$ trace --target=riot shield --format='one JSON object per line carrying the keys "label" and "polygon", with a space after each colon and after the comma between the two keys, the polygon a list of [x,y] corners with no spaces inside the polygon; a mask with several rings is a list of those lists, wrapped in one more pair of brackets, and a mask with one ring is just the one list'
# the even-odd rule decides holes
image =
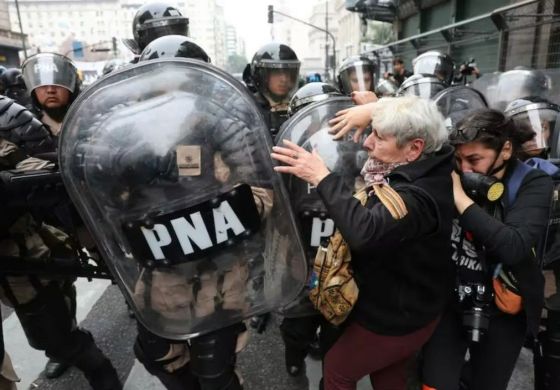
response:
{"label": "riot shield", "polygon": [[[333,97],[324,101],[315,103],[304,108],[286,122],[282,132],[278,136],[276,141],[278,145],[282,145],[283,140],[289,140],[310,151],[315,149],[324,161],[330,171],[341,175],[346,178],[349,187],[358,189],[362,187],[363,183],[360,172],[367,159],[367,153],[362,146],[364,136],[359,144],[352,141],[353,133],[347,134],[343,140],[335,141],[329,131],[328,121],[334,117],[336,112],[353,106],[352,100],[347,97]],[[316,191],[315,187],[292,175],[286,175],[284,178],[288,189],[290,201],[298,222],[300,235],[303,242],[308,263],[309,271],[311,271],[317,250],[322,241],[329,238],[334,232],[335,226],[333,220],[328,217],[327,210]],[[288,317],[297,317],[317,314],[308,297],[309,290],[305,288],[297,299],[281,309],[281,313]],[[312,281],[308,281],[307,288]]]}
{"label": "riot shield", "polygon": [[530,96],[538,96],[547,99],[556,104],[560,104],[560,90],[558,87],[560,84],[560,70],[556,69],[541,69],[537,70],[529,69],[515,69],[504,72],[497,72],[483,75],[478,79],[473,82],[471,86],[479,91],[486,97],[489,107],[498,110],[503,111],[509,103],[516,99],[524,98]]}
{"label": "riot shield", "polygon": [[305,284],[306,262],[281,177],[273,171],[268,132],[258,108],[240,83],[224,72],[201,61],[175,58],[149,61],[111,73],[84,92],[71,108],[64,123],[59,150],[62,176],[70,194],[88,225],[120,287],[136,313],[138,320],[152,332],[162,337],[180,340],[227,326],[248,317],[272,310],[293,300]]}
{"label": "riot shield", "polygon": [[433,99],[439,110],[446,119],[446,126],[449,132],[453,130],[458,122],[471,112],[488,107],[484,96],[478,91],[467,86],[452,86],[436,94]]}

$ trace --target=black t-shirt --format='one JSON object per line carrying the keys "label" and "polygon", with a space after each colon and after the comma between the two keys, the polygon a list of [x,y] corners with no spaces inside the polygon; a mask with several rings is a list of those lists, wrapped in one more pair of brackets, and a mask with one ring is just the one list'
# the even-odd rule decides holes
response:
{"label": "black t-shirt", "polygon": [[488,273],[485,266],[481,248],[477,249],[472,232],[464,230],[460,225],[458,219],[453,219],[451,241],[452,247],[452,259],[456,266],[458,283],[462,284],[467,283],[488,283]]}

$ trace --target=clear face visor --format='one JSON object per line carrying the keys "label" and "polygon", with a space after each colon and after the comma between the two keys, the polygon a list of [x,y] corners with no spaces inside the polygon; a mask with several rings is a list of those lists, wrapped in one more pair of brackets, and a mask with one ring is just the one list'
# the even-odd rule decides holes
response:
{"label": "clear face visor", "polygon": [[522,147],[524,152],[537,155],[544,150],[548,150],[552,145],[554,141],[554,137],[558,137],[558,130],[557,128],[560,124],[559,118],[560,114],[558,111],[551,109],[534,109],[514,115],[512,119],[516,126],[523,129],[530,129],[536,133],[533,139],[524,143]]}
{"label": "clear face visor", "polygon": [[65,88],[73,93],[75,89],[77,77],[77,71],[73,64],[63,57],[53,56],[43,56],[39,55],[31,58],[23,64],[22,69],[23,76],[26,86],[29,91],[33,91],[38,87],[50,85],[59,86]]}
{"label": "clear face visor", "polygon": [[413,84],[400,90],[399,96],[411,96],[411,95],[420,97],[428,100],[434,97],[436,94],[445,89],[445,86],[439,83],[423,82],[425,83],[419,83]]}
{"label": "clear face visor", "polygon": [[347,95],[349,95],[353,92],[360,91],[374,91],[374,71],[371,66],[357,66],[355,67],[350,67],[340,72],[339,77],[340,77],[342,92]]}
{"label": "clear face visor", "polygon": [[269,63],[261,65],[259,85],[263,86],[265,88],[261,92],[270,98],[275,101],[283,101],[288,100],[295,91],[297,89],[300,64],[299,61],[283,61],[285,62]]}
{"label": "clear face visor", "polygon": [[189,36],[189,19],[185,17],[180,16],[176,17],[169,17],[162,19],[157,19],[146,21],[138,30],[138,43],[142,49],[155,39],[169,35],[178,35]]}
{"label": "clear face visor", "polygon": [[440,80],[449,84],[453,76],[453,64],[444,58],[436,57],[425,57],[427,58],[422,58],[415,62],[413,66],[414,74],[428,74],[435,75]]}
{"label": "clear face visor", "polygon": [[395,83],[389,80],[383,79],[378,84],[376,90],[376,94],[379,96],[395,96],[397,92],[398,88]]}

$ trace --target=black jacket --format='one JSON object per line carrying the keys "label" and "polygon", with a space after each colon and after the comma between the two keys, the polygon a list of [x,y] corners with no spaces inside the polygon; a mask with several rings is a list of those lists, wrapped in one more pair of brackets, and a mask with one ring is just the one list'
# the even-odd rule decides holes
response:
{"label": "black jacket", "polygon": [[[544,302],[544,279],[534,252],[540,242],[544,237],[549,218],[552,192],[552,180],[550,176],[537,169],[533,169],[524,177],[515,199],[511,205],[504,204],[504,215],[503,222],[489,215],[480,207],[475,204],[467,208],[459,220],[462,227],[473,234],[474,240],[484,245],[486,253],[486,258],[489,262],[502,263],[512,268],[514,274],[518,281],[528,324],[529,331],[534,334],[538,329],[541,312]],[[516,162],[508,168],[504,177],[504,182],[508,183],[514,170]],[[506,184],[506,195],[502,198],[507,199],[507,192],[508,186]]]}
{"label": "black jacket", "polygon": [[280,129],[283,123],[287,121],[288,118],[287,111],[271,111],[271,106],[269,101],[259,92],[255,92],[253,96],[264,118],[273,140],[274,140]]}
{"label": "black jacket", "polygon": [[358,300],[351,315],[352,319],[371,331],[385,335],[403,335],[424,327],[440,315],[452,294],[454,283],[450,241],[452,220],[455,209],[453,198],[451,177],[453,149],[447,145],[441,151],[427,158],[396,168],[388,177],[391,185],[402,197],[408,210],[407,216],[400,220],[395,220],[377,197],[371,196],[364,208],[351,194],[351,189],[345,187],[341,177],[331,174],[321,181],[317,189],[328,210],[329,214],[351,248],[354,275],[360,290]]}

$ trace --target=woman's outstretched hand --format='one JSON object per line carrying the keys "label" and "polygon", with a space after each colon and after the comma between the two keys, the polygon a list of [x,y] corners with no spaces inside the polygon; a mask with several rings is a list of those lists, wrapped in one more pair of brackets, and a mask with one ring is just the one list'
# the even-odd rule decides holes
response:
{"label": "woman's outstretched hand", "polygon": [[365,104],[356,106],[337,112],[335,117],[329,121],[331,128],[329,132],[334,135],[333,139],[337,140],[340,139],[354,128],[356,131],[353,138],[354,142],[358,142],[361,136],[370,123],[371,119],[372,106],[375,102]]}
{"label": "woman's outstretched hand", "polygon": [[323,160],[315,150],[311,153],[291,141],[284,140],[284,146],[274,146],[271,157],[287,165],[274,167],[275,171],[279,172],[292,174],[305,181],[315,186],[330,173]]}

